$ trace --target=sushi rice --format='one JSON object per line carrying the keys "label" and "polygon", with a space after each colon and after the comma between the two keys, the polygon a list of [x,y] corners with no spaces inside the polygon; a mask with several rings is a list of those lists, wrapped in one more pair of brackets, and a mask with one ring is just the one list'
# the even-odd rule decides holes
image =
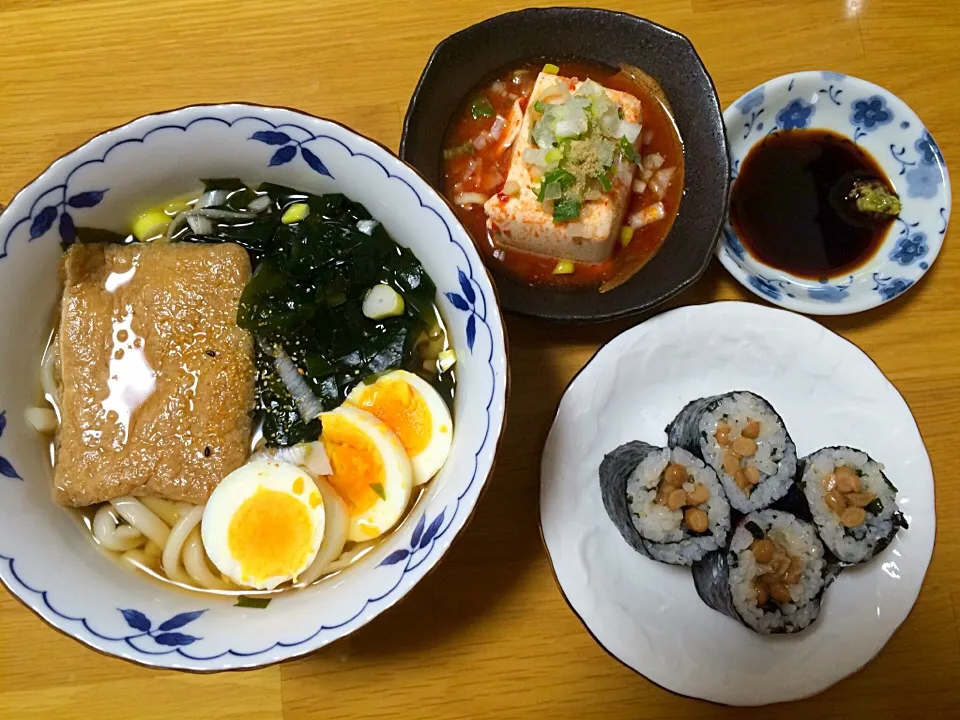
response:
{"label": "sushi rice", "polygon": [[[730,507],[714,471],[690,453],[680,448],[661,448],[638,441],[632,441],[618,447],[604,457],[599,470],[601,496],[606,512],[628,544],[636,551],[657,561],[677,565],[690,565],[712,551],[725,546],[730,527]],[[687,524],[684,507],[674,510],[656,499],[668,484],[664,473],[670,465],[681,465],[687,473],[681,487],[671,486],[688,494],[702,492],[701,486],[709,492],[709,498],[696,504],[686,497],[687,510],[698,509],[706,519],[704,532],[695,532]]]}
{"label": "sushi rice", "polygon": [[[787,494],[792,486],[797,467],[796,449],[780,416],[764,398],[749,391],[738,391],[694,401],[685,407],[667,429],[670,445],[678,445],[700,456],[718,475],[731,506],[740,512],[747,513],[768,507]],[[754,439],[755,451],[752,455],[741,457],[739,464],[740,469],[755,468],[759,475],[759,481],[747,490],[740,488],[735,477],[724,469],[724,457],[730,451],[718,442],[715,435],[719,426],[726,425],[729,429],[730,443],[741,437],[744,430],[751,421],[759,423],[759,433]]]}
{"label": "sushi rice", "polygon": [[[735,531],[731,541],[728,557],[730,568],[728,581],[734,607],[744,623],[760,634],[799,632],[809,626],[819,616],[821,592],[824,588],[824,577],[826,566],[823,547],[812,526],[788,513],[770,510],[748,515]],[[764,607],[757,606],[755,586],[756,579],[770,570],[769,566],[757,562],[750,548],[756,538],[747,525],[751,521],[763,531],[765,536],[775,540],[786,549],[789,555],[803,560],[804,568],[800,582],[788,586],[791,602],[783,604],[771,602]]]}
{"label": "sushi rice", "polygon": [[[888,545],[898,530],[907,525],[896,505],[896,489],[883,473],[883,467],[864,452],[848,447],[838,446],[821,449],[804,459],[802,475],[799,484],[803,491],[821,538],[829,550],[842,562],[848,564],[860,563],[873,557]],[[857,472],[862,491],[875,495],[876,499],[867,506],[865,522],[849,529],[841,523],[840,516],[827,506],[825,481],[838,467],[850,467]]]}
{"label": "sushi rice", "polygon": [[[643,538],[648,541],[647,548],[653,558],[671,564],[688,565],[705,554],[722,546],[730,528],[730,509],[715,473],[690,453],[680,448],[662,448],[652,452],[643,459],[630,476],[627,483],[626,494],[634,525]],[[697,483],[703,485],[710,491],[710,499],[706,502],[709,526],[706,535],[693,534],[683,524],[683,510],[671,510],[655,501],[663,472],[670,463],[684,466],[690,476],[684,487],[689,493]]]}

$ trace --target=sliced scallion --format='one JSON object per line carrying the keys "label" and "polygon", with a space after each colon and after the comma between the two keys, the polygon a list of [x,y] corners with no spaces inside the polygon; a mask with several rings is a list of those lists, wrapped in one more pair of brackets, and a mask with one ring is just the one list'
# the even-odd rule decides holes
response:
{"label": "sliced scallion", "polygon": [[443,154],[444,159],[449,160],[464,155],[473,155],[475,152],[475,148],[472,141],[468,140],[461,144],[453,147],[444,149]]}
{"label": "sliced scallion", "polygon": [[480,96],[475,99],[471,105],[471,116],[476,120],[481,118],[490,117],[494,114],[494,108],[487,98],[483,96]]}
{"label": "sliced scallion", "polygon": [[640,156],[635,150],[630,142],[625,136],[621,136],[618,143],[618,147],[625,158],[634,163],[639,164],[641,160]]}
{"label": "sliced scallion", "polygon": [[579,218],[581,213],[582,203],[580,200],[572,199],[563,199],[554,203],[553,214],[553,218],[555,222],[567,222]]}

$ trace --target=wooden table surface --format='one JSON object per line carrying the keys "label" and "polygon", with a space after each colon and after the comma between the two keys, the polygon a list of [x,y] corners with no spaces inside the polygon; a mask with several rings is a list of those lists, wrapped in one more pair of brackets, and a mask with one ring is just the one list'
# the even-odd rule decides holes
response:
{"label": "wooden table surface", "polygon": [[[150,670],[97,654],[53,630],[7,593],[0,590],[0,718],[290,718],[556,718],[869,717],[957,717],[960,700],[960,589],[960,477],[955,466],[960,438],[960,253],[954,228],[937,263],[917,288],[886,306],[861,315],[823,320],[825,325],[861,346],[899,388],[917,417],[937,474],[938,539],[919,600],[908,619],[872,664],[817,697],[768,711],[739,711],[670,694],[623,667],[596,645],[560,597],[537,531],[539,447],[564,386],[599,346],[637,320],[574,329],[509,318],[513,377],[508,428],[495,474],[473,521],[437,569],[400,604],[352,636],[306,658],[255,671],[207,676]],[[58,157],[94,134],[145,113],[196,103],[238,100],[290,106],[338,120],[396,149],[408,97],[433,46],[450,32],[521,4],[508,2],[345,0],[304,1],[174,0],[0,0],[0,203],[8,199]],[[839,70],[881,83],[914,107],[939,143],[948,162],[960,161],[955,72],[960,68],[960,25],[950,4],[916,0],[610,0],[604,5],[646,16],[690,36],[713,76],[724,107],[758,82],[803,68]],[[706,276],[672,305],[733,298],[755,301],[714,262]]]}

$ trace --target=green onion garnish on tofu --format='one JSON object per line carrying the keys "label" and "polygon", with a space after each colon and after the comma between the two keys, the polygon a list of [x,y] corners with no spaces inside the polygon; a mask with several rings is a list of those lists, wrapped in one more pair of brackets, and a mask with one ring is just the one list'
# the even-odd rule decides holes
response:
{"label": "green onion garnish on tofu", "polygon": [[[536,194],[540,203],[553,202],[553,218],[555,222],[568,222],[580,217],[584,202],[598,200],[604,193],[612,192],[621,163],[640,161],[633,145],[642,130],[640,124],[625,122],[622,118],[622,110],[602,86],[591,80],[586,80],[572,94],[564,79],[558,79],[555,85],[547,86],[534,101],[533,109],[541,115],[531,127],[532,146],[523,152],[523,161],[538,168],[534,176],[542,176]],[[542,72],[554,75],[559,69],[549,64]]]}
{"label": "green onion garnish on tofu", "polygon": [[574,220],[580,217],[582,202],[575,199],[565,199],[554,202],[553,220],[557,222],[564,222]]}

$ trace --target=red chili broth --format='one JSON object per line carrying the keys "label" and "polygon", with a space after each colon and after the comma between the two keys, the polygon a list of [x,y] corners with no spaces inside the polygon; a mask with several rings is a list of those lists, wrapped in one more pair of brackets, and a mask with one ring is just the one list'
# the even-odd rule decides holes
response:
{"label": "red chili broth", "polygon": [[[666,218],[636,230],[626,248],[617,240],[611,260],[598,264],[575,263],[574,273],[553,274],[557,260],[508,248],[499,248],[495,245],[486,228],[486,216],[482,205],[454,206],[457,216],[471,234],[487,265],[525,284],[565,290],[578,290],[604,285],[604,290],[611,289],[636,273],[661,247],[676,217],[683,191],[684,177],[682,142],[670,113],[661,100],[647,88],[620,72],[599,65],[578,60],[558,63],[559,75],[583,80],[589,78],[608,88],[629,93],[640,99],[643,110],[643,132],[653,131],[652,141],[641,148],[642,155],[658,153],[665,158],[664,167],[676,167],[663,201]],[[518,94],[524,110],[544,61],[531,61],[499,71],[473,88],[449,124],[443,148],[452,148],[473,140],[483,131],[489,131],[497,115],[507,117]],[[490,142],[473,154],[443,159],[444,193],[451,201],[459,193],[470,192],[492,195],[499,191],[505,182],[512,153],[511,148],[498,154],[498,142]],[[471,104],[481,94],[493,105],[494,116],[474,119],[471,114]],[[656,201],[650,189],[641,194],[632,194],[625,217]],[[466,172],[472,158],[482,163],[480,170],[463,183],[457,182]],[[491,88],[497,80],[506,83],[507,94],[494,93]],[[523,75],[515,75],[519,70],[527,70]]]}

